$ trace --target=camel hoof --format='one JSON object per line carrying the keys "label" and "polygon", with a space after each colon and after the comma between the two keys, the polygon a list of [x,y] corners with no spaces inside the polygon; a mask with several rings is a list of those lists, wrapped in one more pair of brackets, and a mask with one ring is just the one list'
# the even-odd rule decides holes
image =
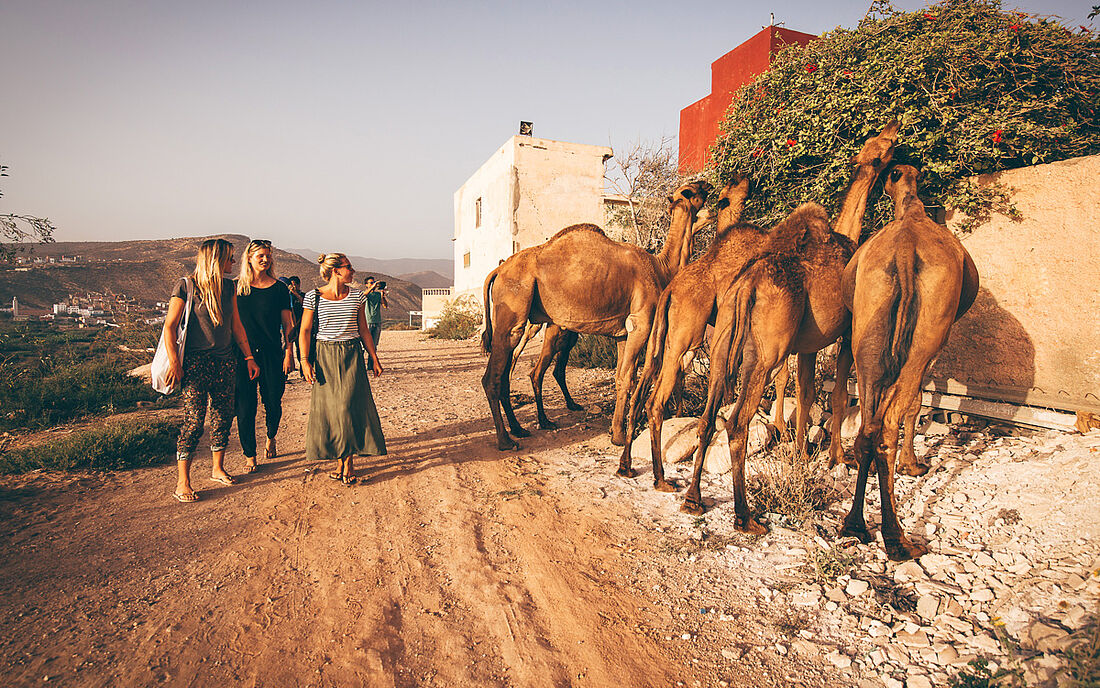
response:
{"label": "camel hoof", "polygon": [[584,411],[585,409],[583,406],[574,402],[569,402],[571,403],[567,403],[567,409],[571,411]]}
{"label": "camel hoof", "polygon": [[526,438],[531,436],[531,433],[525,429],[517,426],[518,427],[510,429],[510,434],[518,438]]}
{"label": "camel hoof", "polygon": [[680,508],[681,511],[693,515],[700,516],[705,513],[705,508],[701,500],[685,499]]}
{"label": "camel hoof", "polygon": [[869,543],[874,539],[873,536],[864,523],[850,523],[846,520],[839,532],[840,537],[855,537],[861,542],[865,544]]}
{"label": "camel hoof", "polygon": [[625,446],[626,442],[625,437],[612,435],[611,443],[616,446]]}
{"label": "camel hoof", "polygon": [[616,475],[626,478],[633,478],[638,475],[637,471],[632,468],[620,466],[616,471]]}
{"label": "camel hoof", "polygon": [[767,527],[750,517],[744,520],[738,518],[734,524],[735,529],[746,534],[759,536],[768,533]]}
{"label": "camel hoof", "polygon": [[498,439],[498,450],[503,451],[511,451],[520,449],[520,445],[510,438]]}
{"label": "camel hoof", "polygon": [[655,480],[653,486],[656,491],[663,492],[675,492],[679,490],[679,485],[673,481],[661,479],[662,480]]}
{"label": "camel hoof", "polygon": [[903,464],[898,466],[898,472],[905,475],[917,477],[925,475],[930,469],[929,465],[925,465],[915,462]]}
{"label": "camel hoof", "polygon": [[539,428],[542,430],[555,430],[559,428],[558,424],[548,419],[544,421],[540,420],[539,423]]}
{"label": "camel hoof", "polygon": [[918,558],[929,551],[927,547],[923,545],[905,540],[898,542],[886,542],[886,549],[888,558],[893,561],[904,561]]}

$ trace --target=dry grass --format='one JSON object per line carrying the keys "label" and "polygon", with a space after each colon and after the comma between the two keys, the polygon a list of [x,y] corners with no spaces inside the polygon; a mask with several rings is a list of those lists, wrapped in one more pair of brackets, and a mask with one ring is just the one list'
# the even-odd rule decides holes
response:
{"label": "dry grass", "polygon": [[827,467],[827,457],[821,452],[815,452],[807,461],[798,458],[791,444],[781,444],[752,458],[748,486],[757,504],[766,511],[784,515],[792,525],[799,526],[812,519],[840,497],[832,487]]}

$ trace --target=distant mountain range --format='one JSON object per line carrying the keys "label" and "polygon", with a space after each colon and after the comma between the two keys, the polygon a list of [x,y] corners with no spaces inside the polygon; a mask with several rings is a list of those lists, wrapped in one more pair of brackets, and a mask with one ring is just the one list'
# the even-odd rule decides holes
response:
{"label": "distant mountain range", "polygon": [[[238,260],[250,238],[240,235],[215,235],[217,236],[116,242],[62,242],[34,245],[32,254],[22,253],[18,255],[60,259],[61,255],[80,256],[79,262],[22,266],[0,263],[0,304],[9,305],[14,295],[26,307],[46,310],[72,293],[111,292],[135,298],[139,304],[147,306],[166,300],[177,280],[192,270],[198,246],[206,238],[225,238],[234,244]],[[421,286],[382,270],[368,271],[360,266],[361,259],[351,258],[358,271],[357,280],[369,274],[388,282],[387,297],[389,308],[382,313],[385,319],[408,320],[408,311],[421,309]],[[280,276],[299,275],[304,292],[321,284],[315,253],[310,260],[297,253],[277,249],[273,250],[276,274]],[[429,263],[449,263],[449,261],[422,261]]]}
{"label": "distant mountain range", "polygon": [[[418,259],[412,258],[390,259],[380,259],[357,256],[348,256],[359,273],[381,273],[398,276],[398,278],[417,284],[425,288],[435,288],[452,286],[454,278],[454,261],[449,259]],[[298,254],[311,261],[315,261],[320,252],[309,249],[288,248],[287,251]]]}

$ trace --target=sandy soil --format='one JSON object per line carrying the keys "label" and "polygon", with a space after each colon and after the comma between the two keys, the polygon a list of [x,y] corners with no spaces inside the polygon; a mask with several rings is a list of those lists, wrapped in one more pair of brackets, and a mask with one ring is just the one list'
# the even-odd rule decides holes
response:
{"label": "sandy soil", "polygon": [[[608,443],[606,414],[567,413],[553,383],[547,385],[549,413],[563,425],[557,432],[536,432],[516,453],[497,452],[480,381],[485,360],[472,343],[424,341],[417,332],[387,332],[381,342],[386,374],[373,382],[391,454],[357,461],[368,482],[351,488],[326,478],[331,466],[307,462],[302,453],[309,390],[301,381],[288,386],[279,457],[229,488],[202,479],[210,467],[202,444],[194,470],[202,500],[190,506],[172,500],[174,465],[110,474],[53,475],[40,473],[0,480],[0,668],[6,685],[49,685],[462,686],[826,686],[850,684],[819,657],[796,657],[772,648],[793,632],[787,609],[759,604],[756,589],[785,577],[763,559],[742,568],[720,565],[713,548],[739,550],[735,538],[701,540],[697,520],[678,511],[678,498],[652,492],[648,470],[632,481],[612,476],[619,450]],[[571,392],[587,408],[612,404],[608,372],[569,370]],[[234,443],[226,461],[231,472],[240,472],[244,463]],[[534,408],[520,408],[520,420],[532,428]]]}

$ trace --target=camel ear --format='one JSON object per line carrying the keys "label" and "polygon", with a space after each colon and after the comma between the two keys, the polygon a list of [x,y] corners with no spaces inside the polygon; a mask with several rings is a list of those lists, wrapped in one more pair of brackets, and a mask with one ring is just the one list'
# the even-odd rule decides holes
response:
{"label": "camel ear", "polygon": [[[695,194],[690,188],[686,188],[688,189],[684,189],[680,192],[685,198],[690,199],[694,198]],[[671,196],[670,199],[671,202]]]}
{"label": "camel ear", "polygon": [[716,204],[716,210],[722,210],[730,205],[730,200],[727,198],[721,198]]}

